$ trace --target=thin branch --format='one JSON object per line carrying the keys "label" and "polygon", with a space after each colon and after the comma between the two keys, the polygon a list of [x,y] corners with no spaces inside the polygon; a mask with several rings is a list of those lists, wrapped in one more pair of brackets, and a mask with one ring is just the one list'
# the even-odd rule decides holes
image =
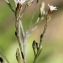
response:
{"label": "thin branch", "polygon": [[7,63],[10,63],[2,51],[0,49],[0,54],[3,56]]}
{"label": "thin branch", "polygon": [[26,44],[27,40],[26,42],[26,36],[24,30],[22,23],[22,22],[19,18],[19,23],[22,34],[23,38],[22,36],[23,40],[23,44],[22,42],[23,47],[23,51],[22,54],[24,55],[22,55],[24,62],[25,63],[26,63]]}
{"label": "thin branch", "polygon": [[33,0],[28,0],[27,3],[28,7],[29,6],[33,3]]}
{"label": "thin branch", "polygon": [[41,49],[38,50],[36,55],[35,55],[33,63],[35,63],[42,50],[42,46]]}
{"label": "thin branch", "polygon": [[24,63],[26,63],[26,46],[27,40],[26,36],[23,40],[23,49],[24,59]]}
{"label": "thin branch", "polygon": [[31,24],[32,24],[33,18],[34,18],[37,7],[38,2],[37,4],[36,2],[36,5],[34,9],[34,10],[30,23],[28,28],[30,28]]}
{"label": "thin branch", "polygon": [[25,37],[25,33],[22,23],[23,22],[19,19],[20,28],[22,32],[23,36],[23,39]]}
{"label": "thin branch", "polygon": [[15,11],[12,7],[9,1],[10,0],[5,0],[7,4],[14,13]]}
{"label": "thin branch", "polygon": [[21,10],[20,16],[21,18],[28,7],[27,4],[22,11]]}
{"label": "thin branch", "polygon": [[29,37],[32,32],[36,29],[38,25],[41,21],[39,17],[38,18],[35,24],[32,28],[27,30],[26,32],[26,36]]}
{"label": "thin branch", "polygon": [[26,31],[26,36],[29,37],[32,32],[38,27],[36,26],[32,28],[31,29]]}
{"label": "thin branch", "polygon": [[27,40],[24,30],[21,19],[20,21],[20,26],[23,36],[23,51],[24,59],[24,63],[26,63],[26,45],[27,41],[26,38]]}
{"label": "thin branch", "polygon": [[[40,54],[42,50],[42,43],[44,35],[46,31],[48,25],[51,19],[51,15],[48,14],[46,17],[46,21],[43,32],[40,36],[40,39],[39,48],[36,55],[35,56],[33,63],[35,63],[36,60]],[[49,18],[50,18],[50,19],[49,20]]]}
{"label": "thin branch", "polygon": [[[33,0],[30,1],[30,0],[29,1],[28,0],[25,2],[25,4],[23,5],[24,6],[24,9],[22,9],[22,11],[21,10],[20,17],[22,17],[27,8],[30,7],[30,5],[32,5],[33,2]],[[25,6],[24,5],[25,5]]]}
{"label": "thin branch", "polygon": [[[30,26],[33,20],[36,10],[37,6],[35,6],[35,8],[31,21],[29,25],[29,27],[27,31],[26,30],[26,35],[29,36],[37,27],[39,23],[39,22],[43,20],[45,16],[39,16],[38,17],[36,22],[32,28],[30,30]],[[38,0],[37,0],[37,2],[38,4]],[[39,10],[40,12],[40,7]],[[40,13],[38,14],[40,15]],[[41,8],[41,5],[40,6]]]}
{"label": "thin branch", "polygon": [[47,14],[46,17],[46,21],[43,32],[40,37],[40,38],[39,49],[42,43],[42,40],[46,31],[48,25],[51,19],[51,15]]}

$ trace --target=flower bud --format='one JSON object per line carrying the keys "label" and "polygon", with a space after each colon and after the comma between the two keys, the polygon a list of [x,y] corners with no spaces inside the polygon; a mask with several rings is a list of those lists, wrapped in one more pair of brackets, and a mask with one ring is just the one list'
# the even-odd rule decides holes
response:
{"label": "flower bud", "polygon": [[40,13],[42,14],[40,15],[45,14],[45,10],[44,9],[45,7],[45,3],[43,1],[40,8]]}

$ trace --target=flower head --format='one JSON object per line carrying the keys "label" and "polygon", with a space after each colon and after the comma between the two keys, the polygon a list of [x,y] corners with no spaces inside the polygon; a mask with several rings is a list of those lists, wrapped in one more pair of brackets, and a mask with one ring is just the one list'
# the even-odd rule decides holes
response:
{"label": "flower head", "polygon": [[16,5],[16,7],[18,3],[22,5],[27,1],[25,0],[14,0],[14,1]]}
{"label": "flower head", "polygon": [[50,11],[57,10],[57,9],[56,5],[55,7],[52,5],[50,5],[48,4]]}

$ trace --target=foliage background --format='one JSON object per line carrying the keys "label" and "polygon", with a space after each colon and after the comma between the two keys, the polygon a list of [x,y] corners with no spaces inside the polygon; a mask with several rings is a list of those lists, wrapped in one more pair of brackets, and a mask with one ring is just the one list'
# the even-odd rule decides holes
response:
{"label": "foliage background", "polygon": [[[46,6],[46,8],[44,9],[48,10],[48,6],[47,5],[48,3],[54,5],[58,7],[58,10],[53,12],[52,20],[51,21],[48,26],[47,30],[43,39],[43,44],[42,42],[43,48],[43,49],[40,56],[39,57],[36,62],[37,63],[63,63],[63,0],[42,0],[45,2]],[[0,0],[0,50],[2,50],[4,54],[8,59],[10,62],[11,63],[17,63],[17,61],[15,57],[16,50],[18,46],[18,44],[17,40],[15,36],[15,23],[14,25],[15,21],[15,18],[13,13],[7,5],[4,0]],[[41,22],[38,27],[31,35],[28,39],[27,44],[27,63],[33,63],[34,56],[32,46],[32,41],[35,39],[38,43],[39,41],[39,37],[43,30],[43,25],[44,27],[45,20]],[[25,29],[26,30],[30,22],[31,18],[34,8],[35,4],[34,3],[31,7],[26,10],[22,19],[23,23],[23,25]],[[32,24],[33,25],[38,15],[38,9],[37,7],[36,17],[35,15],[34,20]],[[9,1],[12,3],[13,7],[14,5],[14,1],[12,0]]]}

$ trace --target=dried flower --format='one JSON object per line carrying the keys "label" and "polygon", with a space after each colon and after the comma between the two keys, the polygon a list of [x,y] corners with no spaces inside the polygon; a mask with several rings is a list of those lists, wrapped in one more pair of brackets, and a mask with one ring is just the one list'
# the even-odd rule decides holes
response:
{"label": "dried flower", "polygon": [[50,5],[48,3],[49,9],[48,13],[52,13],[52,11],[57,10],[57,7],[56,6]]}
{"label": "dried flower", "polygon": [[14,1],[16,5],[16,8],[18,3],[22,5],[27,1],[25,0],[14,0]]}

